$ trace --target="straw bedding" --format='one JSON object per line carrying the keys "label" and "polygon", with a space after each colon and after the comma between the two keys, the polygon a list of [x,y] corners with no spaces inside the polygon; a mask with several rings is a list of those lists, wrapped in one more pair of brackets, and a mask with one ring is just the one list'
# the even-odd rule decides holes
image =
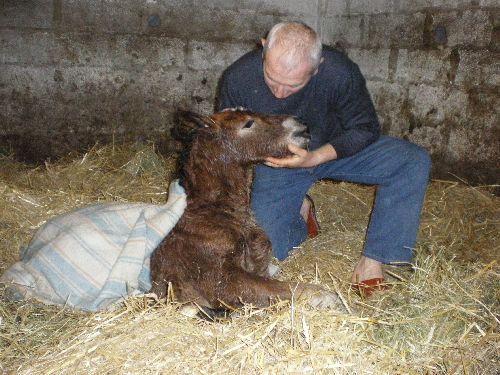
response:
{"label": "straw bedding", "polygon": [[[323,229],[321,235],[303,244],[280,267],[280,278],[316,282],[339,293],[350,313],[315,310],[294,301],[284,301],[266,310],[247,308],[232,318],[214,323],[182,315],[174,302],[156,300],[152,297],[130,298],[120,307],[112,311],[85,313],[29,301],[13,303],[0,298],[0,369],[7,373],[34,374],[137,374],[152,373],[201,374],[281,374],[285,373],[338,374],[497,374],[499,366],[500,284],[498,261],[500,254],[500,199],[489,192],[490,187],[477,188],[454,182],[432,181],[428,189],[414,264],[388,267],[386,277],[394,287],[366,301],[349,290],[350,272],[361,250],[374,193],[373,187],[325,181],[317,183],[311,191]],[[0,161],[0,273],[16,261],[19,247],[27,243],[38,227],[51,217],[88,204],[107,201],[163,204],[175,161],[173,157],[161,157],[151,146],[97,146],[83,156],[72,156],[60,161],[33,168],[3,156]]]}

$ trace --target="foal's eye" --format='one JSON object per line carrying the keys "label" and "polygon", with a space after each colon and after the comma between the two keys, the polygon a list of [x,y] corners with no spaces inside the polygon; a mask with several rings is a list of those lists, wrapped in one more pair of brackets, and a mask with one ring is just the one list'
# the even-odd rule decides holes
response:
{"label": "foal's eye", "polygon": [[254,121],[252,120],[248,120],[250,121],[247,121],[245,125],[244,124],[243,128],[250,128],[254,123]]}

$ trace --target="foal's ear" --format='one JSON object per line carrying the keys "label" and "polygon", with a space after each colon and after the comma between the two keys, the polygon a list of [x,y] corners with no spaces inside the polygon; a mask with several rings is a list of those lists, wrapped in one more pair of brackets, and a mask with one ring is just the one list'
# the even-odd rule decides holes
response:
{"label": "foal's ear", "polygon": [[189,124],[200,129],[208,129],[212,127],[216,124],[214,120],[208,116],[202,115],[190,111],[178,110],[177,114],[179,122],[181,122],[185,124]]}
{"label": "foal's ear", "polygon": [[197,114],[193,112],[182,110],[178,110],[176,114],[176,122],[175,126],[171,130],[171,134],[173,138],[182,142],[187,143],[191,142],[194,139],[195,135],[201,131],[206,131],[210,132],[213,127],[214,127],[215,123],[210,117]]}

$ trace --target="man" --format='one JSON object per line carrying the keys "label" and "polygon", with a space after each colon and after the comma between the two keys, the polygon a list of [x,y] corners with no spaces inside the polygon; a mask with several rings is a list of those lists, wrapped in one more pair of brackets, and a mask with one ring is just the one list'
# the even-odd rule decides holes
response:
{"label": "man", "polygon": [[314,182],[320,179],[329,179],[376,185],[377,192],[361,258],[355,266],[351,282],[356,286],[363,287],[366,294],[370,294],[376,285],[383,282],[383,264],[411,261],[430,167],[430,158],[422,148],[399,139],[380,135],[377,117],[363,77],[357,66],[342,53],[332,50],[323,50],[319,36],[309,27],[301,23],[289,22],[275,25],[262,42],[263,49],[247,53],[228,68],[223,77],[218,97],[218,110],[240,106],[256,112],[294,115],[308,126],[312,138],[308,151],[289,144],[292,157],[280,159],[270,157],[265,164],[256,166],[252,194],[252,209],[258,222],[268,235],[272,243],[274,256],[283,261],[291,249],[304,241],[308,235],[308,224],[314,224],[313,202],[305,195]]}

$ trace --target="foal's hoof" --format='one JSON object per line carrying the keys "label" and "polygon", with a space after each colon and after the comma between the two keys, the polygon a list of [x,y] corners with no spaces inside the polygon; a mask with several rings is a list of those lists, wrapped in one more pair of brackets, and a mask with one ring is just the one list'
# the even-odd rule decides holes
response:
{"label": "foal's hoof", "polygon": [[200,313],[200,309],[194,304],[189,303],[180,307],[179,310],[180,314],[190,318],[195,318]]}
{"label": "foal's hoof", "polygon": [[315,308],[322,309],[333,309],[345,312],[345,308],[341,300],[335,292],[331,292],[324,289],[319,288],[309,291],[308,294],[309,294],[307,303],[311,306]]}
{"label": "foal's hoof", "polygon": [[226,309],[214,309],[204,306],[200,306],[193,303],[189,303],[184,305],[179,308],[179,312],[183,315],[189,318],[196,318],[212,322],[227,320],[238,316],[238,311],[230,311]]}

